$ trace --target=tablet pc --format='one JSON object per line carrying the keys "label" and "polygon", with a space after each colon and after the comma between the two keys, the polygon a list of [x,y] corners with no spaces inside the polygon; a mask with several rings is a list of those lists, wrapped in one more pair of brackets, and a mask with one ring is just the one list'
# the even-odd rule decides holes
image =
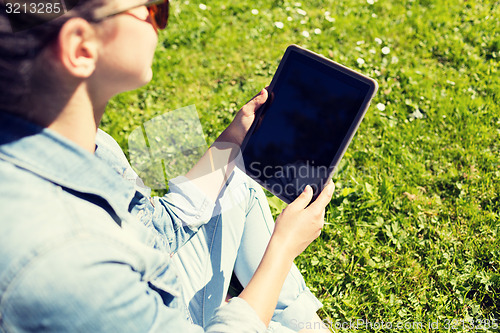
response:
{"label": "tablet pc", "polygon": [[268,89],[269,95],[268,101],[258,110],[254,121],[242,144],[242,162],[239,167],[247,174],[265,188],[285,202],[290,203],[301,193],[308,183],[314,190],[313,201],[331,178],[336,167],[341,159],[358,127],[378,87],[376,81],[370,78],[308,50],[292,44],[287,49]]}

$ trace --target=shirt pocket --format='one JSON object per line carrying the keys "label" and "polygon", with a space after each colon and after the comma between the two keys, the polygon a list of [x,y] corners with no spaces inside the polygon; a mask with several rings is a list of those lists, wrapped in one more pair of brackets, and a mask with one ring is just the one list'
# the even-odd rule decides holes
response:
{"label": "shirt pocket", "polygon": [[182,312],[186,320],[193,323],[192,319],[187,306],[184,302],[181,289],[178,283],[173,283],[165,282],[164,278],[163,276],[158,278],[149,280],[147,285],[153,290],[159,294],[165,306],[179,310]]}
{"label": "shirt pocket", "polygon": [[179,305],[181,294],[180,290],[173,285],[164,282],[162,278],[155,278],[157,279],[152,279],[147,282],[149,287],[153,290],[159,294],[163,302],[167,306],[177,308]]}
{"label": "shirt pocket", "polygon": [[155,258],[155,265],[149,266],[153,269],[148,270],[149,272],[144,275],[143,279],[147,282],[149,287],[160,295],[164,304],[170,307],[177,307],[182,297],[182,287],[179,280],[174,266],[173,266],[169,256],[163,254]]}

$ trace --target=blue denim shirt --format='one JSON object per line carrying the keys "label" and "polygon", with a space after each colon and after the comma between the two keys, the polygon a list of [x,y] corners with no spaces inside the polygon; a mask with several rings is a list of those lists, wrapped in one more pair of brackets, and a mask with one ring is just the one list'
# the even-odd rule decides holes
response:
{"label": "blue denim shirt", "polygon": [[[0,111],[0,331],[11,332],[39,331],[98,332],[203,332],[201,327],[193,325],[181,296],[182,290],[169,257],[196,232],[198,227],[210,219],[213,204],[185,178],[178,178],[170,183],[170,192],[162,198],[150,198],[146,190],[138,184],[137,178],[115,141],[102,131],[98,133],[96,154],[92,154],[54,132]],[[235,298],[227,305],[220,308],[205,329],[209,332],[262,332],[266,329],[252,308],[243,299]]]}

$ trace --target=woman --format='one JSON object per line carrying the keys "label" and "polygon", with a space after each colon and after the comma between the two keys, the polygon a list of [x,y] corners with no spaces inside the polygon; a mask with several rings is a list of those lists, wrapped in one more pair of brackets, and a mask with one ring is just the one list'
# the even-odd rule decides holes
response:
{"label": "woman", "polygon": [[[321,233],[325,208],[333,194],[333,184],[328,185],[317,200],[309,205],[313,191],[308,187],[273,223],[266,200],[259,186],[229,164],[253,120],[255,110],[268,98],[265,90],[242,108],[231,124],[187,175],[172,180],[169,194],[161,198],[151,198],[131,168],[115,141],[97,128],[108,100],[115,94],[145,85],[152,77],[151,64],[157,40],[157,30],[165,27],[168,3],[161,1],[125,0],[90,0],[78,2],[65,16],[57,18],[38,13],[14,13],[8,2],[0,11],[0,195],[0,224],[0,329],[10,331],[193,332],[217,332],[261,332],[265,331],[288,332],[311,326],[307,322],[320,321],[315,312],[320,304],[308,290],[292,261]],[[235,274],[245,287],[241,294],[221,307],[233,268]]]}

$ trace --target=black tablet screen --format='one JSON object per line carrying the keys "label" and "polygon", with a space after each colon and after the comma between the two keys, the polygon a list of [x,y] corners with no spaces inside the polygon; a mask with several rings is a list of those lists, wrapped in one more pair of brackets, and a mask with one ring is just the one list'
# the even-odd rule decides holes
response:
{"label": "black tablet screen", "polygon": [[312,185],[316,195],[331,172],[331,165],[361,107],[370,87],[362,82],[336,70],[293,51],[288,57],[286,64],[274,86],[271,101],[264,110],[260,120],[243,151],[243,155],[246,171],[274,193],[291,201],[299,195],[307,184]]}

